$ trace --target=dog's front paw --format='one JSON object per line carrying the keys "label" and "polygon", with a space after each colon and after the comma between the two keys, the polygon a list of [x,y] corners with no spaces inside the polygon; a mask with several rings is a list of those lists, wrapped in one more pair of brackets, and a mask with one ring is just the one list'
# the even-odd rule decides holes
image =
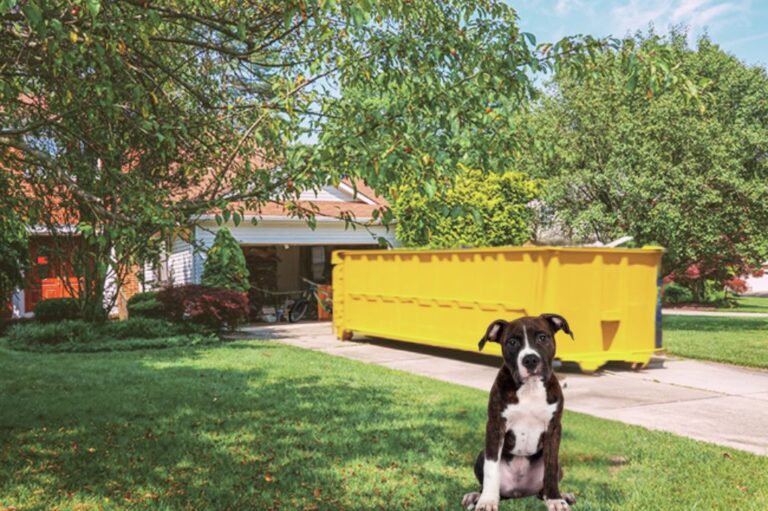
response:
{"label": "dog's front paw", "polygon": [[480,497],[480,492],[471,492],[466,494],[465,494],[463,498],[461,503],[462,507],[469,510],[473,510],[476,504]]}
{"label": "dog's front paw", "polygon": [[498,511],[499,505],[498,498],[494,499],[486,498],[481,495],[478,500],[474,508],[474,511]]}
{"label": "dog's front paw", "polygon": [[547,507],[547,511],[570,511],[571,508],[566,500],[561,498],[562,499],[546,499],[545,503]]}

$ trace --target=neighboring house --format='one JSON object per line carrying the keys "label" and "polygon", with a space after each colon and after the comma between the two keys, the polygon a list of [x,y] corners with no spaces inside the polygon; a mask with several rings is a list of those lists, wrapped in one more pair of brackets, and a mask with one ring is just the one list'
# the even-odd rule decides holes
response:
{"label": "neighboring house", "polygon": [[[357,193],[350,182],[342,182],[338,187],[327,186],[318,192],[311,191],[302,193],[300,199],[303,205],[317,208],[316,229],[311,229],[304,220],[291,217],[285,209],[276,203],[267,203],[259,211],[246,211],[244,220],[236,227],[231,221],[226,225],[243,248],[251,275],[252,287],[282,291],[300,290],[306,287],[302,277],[321,283],[330,283],[330,255],[332,250],[344,248],[366,248],[378,246],[379,236],[395,245],[394,229],[388,229],[374,221],[367,227],[348,227],[337,217],[343,212],[353,213],[357,222],[369,222],[375,210],[388,203],[362,183],[357,183]],[[124,312],[125,303],[135,292],[152,289],[171,283],[176,285],[200,282],[207,250],[212,245],[216,232],[220,227],[212,214],[202,216],[181,235],[168,242],[167,255],[157,264],[147,264],[124,284],[113,313]],[[25,288],[14,293],[11,303],[13,317],[30,316],[35,304],[42,299],[65,297],[70,296],[64,281],[72,278],[66,268],[52,264],[45,254],[45,248],[51,241],[51,234],[41,229],[30,229],[31,267]],[[114,288],[107,282],[107,290]]]}
{"label": "neighboring house", "polygon": [[763,275],[759,277],[750,276],[746,278],[746,282],[749,288],[748,292],[745,294],[753,295],[768,296],[768,262],[765,262],[762,267],[764,271]]}

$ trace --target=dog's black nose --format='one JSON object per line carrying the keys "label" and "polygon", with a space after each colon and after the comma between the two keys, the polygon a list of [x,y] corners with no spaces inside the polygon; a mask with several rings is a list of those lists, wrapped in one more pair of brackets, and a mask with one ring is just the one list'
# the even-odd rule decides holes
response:
{"label": "dog's black nose", "polygon": [[524,356],[522,360],[522,364],[526,369],[531,370],[535,369],[539,363],[540,359],[537,355],[533,354],[529,354]]}

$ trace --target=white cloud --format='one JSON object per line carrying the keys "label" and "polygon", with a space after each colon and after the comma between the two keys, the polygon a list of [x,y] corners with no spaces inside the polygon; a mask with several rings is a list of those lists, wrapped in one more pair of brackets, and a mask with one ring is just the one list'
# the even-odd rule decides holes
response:
{"label": "white cloud", "polygon": [[554,8],[555,12],[558,16],[562,16],[569,13],[572,9],[583,7],[583,0],[557,0]]}
{"label": "white cloud", "polygon": [[751,9],[751,0],[677,0],[673,1],[655,0],[629,0],[611,9],[611,16],[617,35],[621,35],[641,29],[646,29],[650,23],[663,30],[672,25],[682,24],[688,26],[693,33],[699,33],[706,27],[719,28],[738,22],[740,16],[748,15]]}
{"label": "white cloud", "polygon": [[672,13],[672,20],[677,21],[684,19],[688,16],[711,2],[711,0],[682,0]]}

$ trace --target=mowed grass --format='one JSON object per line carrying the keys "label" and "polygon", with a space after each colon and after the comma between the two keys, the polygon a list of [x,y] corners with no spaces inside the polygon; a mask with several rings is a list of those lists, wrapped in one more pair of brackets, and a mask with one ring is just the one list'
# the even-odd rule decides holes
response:
{"label": "mowed grass", "polygon": [[[92,354],[39,354],[0,350],[0,508],[79,510],[145,509],[158,510],[339,510],[458,509],[462,493],[479,488],[470,468],[482,445],[487,393],[318,353],[267,342],[241,341],[222,346]],[[573,413],[565,413],[562,452],[565,475],[561,488],[578,494],[577,510],[768,510],[768,458]],[[501,510],[543,510],[543,504],[534,498],[502,503]]]}
{"label": "mowed grass", "polygon": [[737,305],[733,307],[724,308],[725,311],[743,312],[751,312],[768,313],[768,297],[761,297],[746,296],[737,298]]}
{"label": "mowed grass", "polygon": [[718,317],[708,316],[663,316],[663,344],[669,353],[685,357],[715,361],[762,368],[768,368],[768,318]]}

